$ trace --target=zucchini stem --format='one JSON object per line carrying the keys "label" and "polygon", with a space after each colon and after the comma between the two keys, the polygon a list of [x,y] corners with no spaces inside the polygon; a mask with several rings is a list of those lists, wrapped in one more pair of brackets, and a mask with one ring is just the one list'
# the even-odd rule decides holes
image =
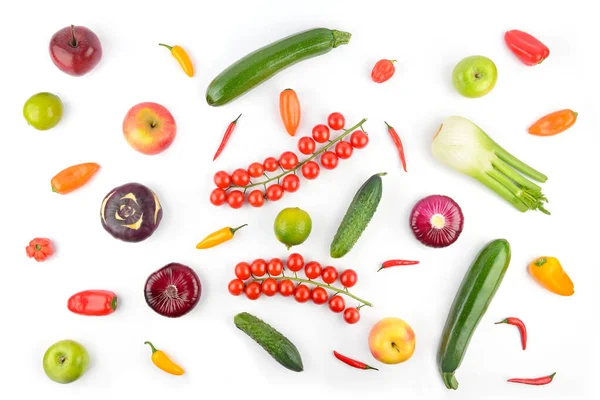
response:
{"label": "zucchini stem", "polygon": [[454,373],[443,372],[442,374],[442,378],[446,386],[446,388],[456,390],[458,387],[458,382],[454,374]]}
{"label": "zucchini stem", "polygon": [[333,40],[333,48],[336,48],[340,46],[340,45],[344,45],[349,43],[352,35],[348,32],[340,31],[336,30],[332,30]]}

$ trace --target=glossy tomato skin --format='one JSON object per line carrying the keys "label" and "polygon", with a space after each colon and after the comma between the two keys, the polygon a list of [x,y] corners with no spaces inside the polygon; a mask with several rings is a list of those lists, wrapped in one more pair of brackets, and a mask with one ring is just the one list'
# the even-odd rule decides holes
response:
{"label": "glossy tomato skin", "polygon": [[313,138],[306,136],[301,138],[300,138],[298,142],[298,150],[303,154],[308,155],[313,154],[316,148],[316,144]]}
{"label": "glossy tomato skin", "polygon": [[257,162],[253,162],[248,168],[248,172],[250,176],[250,177],[257,178],[262,176],[264,172],[264,168],[263,164]]}
{"label": "glossy tomato skin", "polygon": [[332,266],[328,266],[323,269],[322,274],[322,278],[323,282],[324,282],[331,285],[332,284],[337,280],[338,276],[338,272],[336,268]]}
{"label": "glossy tomato skin", "polygon": [[317,178],[320,172],[320,168],[318,164],[314,161],[310,161],[302,165],[301,169],[303,176],[307,179],[312,180]]}
{"label": "glossy tomato skin", "polygon": [[252,275],[256,277],[261,277],[265,275],[267,271],[267,264],[265,260],[260,258],[259,259],[255,259],[251,264],[250,266]]}
{"label": "glossy tomato skin", "polygon": [[240,279],[235,279],[231,280],[228,285],[228,289],[229,293],[235,296],[237,296],[241,295],[244,291],[244,282]]}
{"label": "glossy tomato skin", "polygon": [[235,276],[243,281],[249,279],[251,275],[251,265],[246,262],[241,262],[236,265],[235,270]]}
{"label": "glossy tomato skin", "polygon": [[362,149],[366,147],[369,141],[368,137],[364,132],[360,130],[356,130],[351,134],[350,141],[351,145],[356,149]]}
{"label": "glossy tomato skin", "polygon": [[344,311],[345,305],[345,300],[339,295],[334,295],[329,301],[329,307],[332,312],[339,313],[343,311]]}
{"label": "glossy tomato skin", "polygon": [[381,59],[374,66],[371,73],[372,80],[377,83],[382,83],[388,80],[393,76],[395,72],[395,68],[394,64],[395,60]]}
{"label": "glossy tomato skin", "polygon": [[320,287],[315,287],[311,292],[311,298],[315,304],[321,305],[327,302],[329,297],[326,290],[324,288]]}
{"label": "glossy tomato skin", "polygon": [[256,207],[260,207],[264,204],[264,200],[265,201],[263,192],[260,190],[256,189],[256,190],[251,191],[248,196],[248,202],[251,206]]}
{"label": "glossy tomato skin", "polygon": [[282,296],[286,297],[290,296],[294,293],[295,289],[295,285],[292,281],[285,279],[287,280],[281,280],[279,284],[279,292]]}
{"label": "glossy tomato skin", "polygon": [[277,159],[273,157],[269,157],[264,160],[263,165],[264,170],[269,172],[273,172],[277,170],[279,166]]}
{"label": "glossy tomato skin", "polygon": [[340,274],[340,282],[344,287],[349,288],[353,287],[356,284],[357,280],[357,274],[354,270],[350,269],[347,269]]}
{"label": "glossy tomato skin", "polygon": [[329,151],[325,151],[321,156],[321,165],[326,169],[331,170],[335,169],[338,165],[339,163],[339,159],[336,153]]}
{"label": "glossy tomato skin", "polygon": [[335,149],[336,155],[341,159],[347,159],[351,157],[353,152],[353,148],[351,144],[349,142],[345,141],[341,141],[336,144]]}
{"label": "glossy tomato skin", "polygon": [[317,124],[319,125],[314,126],[312,130],[312,136],[314,140],[318,143],[324,143],[328,141],[330,137],[330,130],[326,125],[322,124]]}
{"label": "glossy tomato skin", "polygon": [[291,193],[295,192],[299,189],[300,183],[300,179],[294,174],[287,174],[282,180],[281,184],[284,190],[285,191]]}
{"label": "glossy tomato skin", "polygon": [[331,129],[336,130],[340,130],[344,128],[345,124],[345,118],[341,113],[337,112],[332,112],[328,117],[328,124]]}
{"label": "glossy tomato skin", "polygon": [[360,313],[358,309],[354,307],[348,307],[344,312],[343,316],[345,321],[349,324],[353,324],[357,323],[360,319]]}
{"label": "glossy tomato skin", "polygon": [[227,194],[224,189],[220,188],[215,188],[211,193],[210,197],[210,201],[213,205],[217,206],[221,206],[222,205],[226,202],[227,198]]}
{"label": "glossy tomato skin", "polygon": [[304,258],[298,253],[293,253],[288,256],[287,263],[287,267],[290,271],[295,272],[301,271],[304,266]]}
{"label": "glossy tomato skin", "polygon": [[279,165],[285,170],[289,170],[292,169],[297,166],[299,162],[298,158],[296,154],[290,151],[287,151],[281,154],[279,161]]}
{"label": "glossy tomato skin", "polygon": [[279,184],[274,184],[270,186],[269,186],[266,191],[266,197],[271,201],[277,201],[281,199],[284,193],[283,187]]}
{"label": "glossy tomato skin", "polygon": [[307,278],[312,280],[316,279],[321,275],[322,269],[321,264],[315,261],[311,261],[306,264],[304,270],[305,268],[305,274]]}
{"label": "glossy tomato skin", "polygon": [[243,193],[239,190],[233,190],[228,193],[227,198],[227,202],[231,208],[238,209],[242,207],[244,203],[244,197]]}
{"label": "glossy tomato skin", "polygon": [[236,186],[243,187],[249,184],[250,180],[250,176],[248,172],[244,169],[238,168],[233,173],[231,177],[232,181]]}
{"label": "glossy tomato skin", "polygon": [[231,177],[227,172],[223,171],[218,171],[214,176],[214,182],[217,187],[222,188],[224,189],[229,187],[231,183]]}
{"label": "glossy tomato skin", "polygon": [[254,281],[247,284],[245,290],[244,290],[247,297],[247,298],[251,300],[255,300],[259,298],[261,294],[261,284],[255,281]]}
{"label": "glossy tomato skin", "polygon": [[263,281],[261,286],[261,290],[265,295],[270,297],[273,296],[277,293],[278,289],[278,285],[276,280],[272,278],[268,278]]}
{"label": "glossy tomato skin", "polygon": [[300,303],[304,303],[308,301],[310,299],[311,295],[311,290],[306,285],[302,284],[301,284],[296,287],[296,288],[294,292],[294,297],[296,301]]}
{"label": "glossy tomato skin", "polygon": [[281,259],[277,258],[273,258],[268,262],[267,267],[267,272],[268,272],[270,276],[280,276],[283,270],[283,263]]}

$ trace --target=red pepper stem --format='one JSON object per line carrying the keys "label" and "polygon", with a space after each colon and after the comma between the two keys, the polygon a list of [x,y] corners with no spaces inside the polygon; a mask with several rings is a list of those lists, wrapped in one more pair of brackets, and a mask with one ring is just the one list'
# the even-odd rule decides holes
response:
{"label": "red pepper stem", "polygon": [[242,115],[241,113],[233,122],[232,120],[232,124],[236,124],[239,119]]}
{"label": "red pepper stem", "polygon": [[246,224],[244,224],[235,228],[230,228],[232,234],[235,234],[235,232],[244,227],[248,225]]}
{"label": "red pepper stem", "polygon": [[172,50],[172,46],[167,45],[165,44],[159,43],[159,46],[161,46],[165,47],[170,50]]}
{"label": "red pepper stem", "polygon": [[151,348],[152,349],[152,353],[155,353],[157,350],[153,345],[151,342],[147,341],[145,342],[144,343],[144,344],[148,344]]}
{"label": "red pepper stem", "polygon": [[70,42],[69,40],[69,45],[74,48],[76,48],[78,45],[78,43],[76,39],[75,34],[74,25],[71,25],[71,37],[72,35]]}
{"label": "red pepper stem", "polygon": [[110,305],[112,310],[116,310],[117,306],[117,297],[115,296],[111,301]]}
{"label": "red pepper stem", "polygon": [[385,268],[383,265],[376,271],[378,272]]}
{"label": "red pepper stem", "polygon": [[389,129],[393,129],[393,127],[385,121],[384,122],[386,125],[388,129],[389,131]]}
{"label": "red pepper stem", "polygon": [[496,324],[504,324],[508,323],[508,319],[504,319],[504,320],[497,322],[494,323]]}

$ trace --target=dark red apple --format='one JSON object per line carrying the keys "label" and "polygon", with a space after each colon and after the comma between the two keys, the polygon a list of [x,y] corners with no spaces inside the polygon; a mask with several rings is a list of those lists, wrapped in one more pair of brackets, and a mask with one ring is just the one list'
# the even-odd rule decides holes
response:
{"label": "dark red apple", "polygon": [[92,31],[85,27],[71,25],[60,30],[53,35],[50,41],[49,49],[51,58],[55,65],[62,71],[73,76],[81,76],[92,70],[100,61],[102,57],[102,49],[100,41],[97,35]]}

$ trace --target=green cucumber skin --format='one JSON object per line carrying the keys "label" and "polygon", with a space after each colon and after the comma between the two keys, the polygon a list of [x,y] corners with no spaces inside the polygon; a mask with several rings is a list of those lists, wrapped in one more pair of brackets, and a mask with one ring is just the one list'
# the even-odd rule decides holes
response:
{"label": "green cucumber skin", "polygon": [[301,357],[296,346],[283,335],[264,321],[246,312],[238,313],[234,318],[234,322],[236,326],[250,337],[272,356],[278,362],[287,369],[297,372],[303,372],[303,365]]}
{"label": "green cucumber skin", "polygon": [[240,59],[221,72],[209,85],[206,92],[206,101],[211,106],[223,106],[252,89],[288,67],[302,61],[327,53],[339,45],[348,43],[351,37],[350,33],[322,28],[316,28],[294,34],[258,49]]}
{"label": "green cucumber skin", "polygon": [[442,378],[448,389],[457,389],[459,385],[453,373],[459,368],[467,349],[471,338],[503,280],[511,259],[511,251],[509,243],[503,239],[497,239],[488,243],[480,252],[465,275],[452,304],[442,335],[441,343],[438,354],[438,365]]}
{"label": "green cucumber skin", "polygon": [[383,174],[374,174],[359,188],[347,210],[338,228],[330,247],[330,256],[337,259],[343,257],[351,250],[365,230],[375,213],[382,197],[383,190],[382,177]]}

